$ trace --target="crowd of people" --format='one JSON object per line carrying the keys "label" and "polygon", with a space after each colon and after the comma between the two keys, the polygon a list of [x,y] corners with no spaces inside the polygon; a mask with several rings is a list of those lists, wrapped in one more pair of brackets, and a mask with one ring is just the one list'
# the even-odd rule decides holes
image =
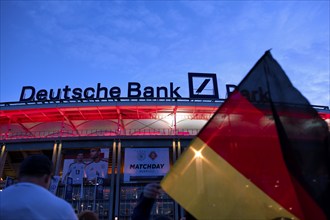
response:
{"label": "crowd of people", "polygon": [[[22,162],[19,170],[18,183],[11,185],[0,193],[0,219],[9,220],[35,219],[60,220],[98,220],[98,216],[94,212],[87,210],[83,211],[77,215],[70,203],[56,196],[48,190],[53,174],[53,164],[47,156],[43,155],[33,155],[28,157]],[[149,219],[155,201],[162,191],[159,183],[150,183],[145,186],[138,203],[133,212],[132,219],[133,220]],[[167,220],[171,218],[166,216],[158,216],[156,220]],[[82,163],[77,160],[76,171],[80,168],[77,164]],[[77,156],[81,159],[81,154]],[[95,159],[94,163],[99,163]],[[93,174],[97,174],[96,172],[92,173]]]}
{"label": "crowd of people", "polygon": [[0,193],[0,219],[16,220],[29,219],[38,219],[61,220],[76,220],[78,218],[72,207],[69,203],[53,194],[48,190],[53,173],[53,164],[46,155],[33,155],[26,158],[21,164],[18,177],[18,183],[10,186]]}

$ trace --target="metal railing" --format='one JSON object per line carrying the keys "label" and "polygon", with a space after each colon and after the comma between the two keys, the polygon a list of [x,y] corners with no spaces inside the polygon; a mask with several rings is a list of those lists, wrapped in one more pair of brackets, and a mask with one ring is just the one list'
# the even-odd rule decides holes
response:
{"label": "metal railing", "polygon": [[11,132],[1,133],[0,138],[1,141],[10,140],[14,140],[37,139],[47,139],[62,138],[85,137],[108,137],[131,136],[189,136],[196,136],[201,129],[176,129],[178,130],[170,129],[129,129],[117,131],[113,130],[89,129],[91,130],[67,131],[43,131],[21,132]]}
{"label": "metal railing", "polygon": [[34,106],[51,104],[62,105],[79,104],[83,104],[88,103],[93,104],[97,103],[98,104],[122,104],[135,102],[144,103],[152,103],[156,102],[161,103],[171,103],[175,102],[182,103],[219,103],[217,104],[223,103],[226,99],[207,99],[203,98],[199,99],[195,98],[196,99],[186,98],[131,98],[125,98],[119,97],[121,98],[104,98],[82,99],[70,99],[50,100],[36,101],[4,102],[0,102],[0,107],[13,107],[30,106]]}

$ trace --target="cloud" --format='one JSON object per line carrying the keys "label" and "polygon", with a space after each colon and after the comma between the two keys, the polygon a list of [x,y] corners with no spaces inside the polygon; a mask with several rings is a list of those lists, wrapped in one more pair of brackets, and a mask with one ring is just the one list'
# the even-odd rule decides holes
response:
{"label": "cloud", "polygon": [[[27,13],[23,17],[30,21],[29,26],[20,28],[28,33],[26,42],[42,47],[46,55],[56,51],[68,64],[73,63],[92,68],[100,74],[119,74],[122,78],[117,80],[124,81],[132,79],[153,83],[176,80],[185,84],[187,72],[213,72],[218,73],[220,83],[238,83],[266,50],[273,48],[274,57],[278,60],[294,83],[297,83],[302,90],[307,90],[308,96],[313,97],[312,103],[317,103],[320,99],[314,100],[318,91],[324,95],[329,72],[329,2],[323,2],[241,2],[211,1],[147,2],[103,1],[90,2],[86,1],[36,1],[27,3],[23,2],[14,3]],[[329,103],[328,98],[323,98],[321,104]],[[156,76],[150,76],[151,72]]]}

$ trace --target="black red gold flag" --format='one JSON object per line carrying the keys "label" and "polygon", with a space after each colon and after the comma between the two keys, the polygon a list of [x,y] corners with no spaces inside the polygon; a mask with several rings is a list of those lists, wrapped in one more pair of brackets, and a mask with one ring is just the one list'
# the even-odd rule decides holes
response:
{"label": "black red gold flag", "polygon": [[329,129],[326,123],[303,95],[294,87],[285,73],[269,51],[267,50],[229,97],[219,108],[192,142],[189,147],[180,157],[160,184],[164,190],[186,210],[198,219],[307,219],[330,219],[329,164],[330,160],[329,141]]}

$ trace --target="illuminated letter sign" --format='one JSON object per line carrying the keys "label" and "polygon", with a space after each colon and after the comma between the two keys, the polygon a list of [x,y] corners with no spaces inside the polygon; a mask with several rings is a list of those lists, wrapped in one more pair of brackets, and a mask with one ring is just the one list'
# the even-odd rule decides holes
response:
{"label": "illuminated letter sign", "polygon": [[[33,100],[33,99],[35,95],[35,88],[31,86],[24,86],[22,89],[20,97],[20,101],[28,101]],[[27,98],[26,96],[27,94]]]}
{"label": "illuminated letter sign", "polygon": [[[98,83],[96,88],[88,87],[84,89],[80,88],[70,88],[67,84],[64,88],[52,89],[48,90],[44,89],[36,90],[36,88],[32,86],[23,86],[20,97],[20,102],[39,101],[71,100],[84,99],[98,99],[117,98],[121,98],[121,89],[116,86],[109,88],[101,86],[101,83]],[[155,87],[147,86],[143,88],[140,83],[136,82],[128,82],[127,98],[170,98],[181,98],[179,91],[180,87],[174,87],[174,85],[171,81],[169,88],[164,86]]]}
{"label": "illuminated letter sign", "polygon": [[143,89],[143,94],[142,91],[140,83],[135,82],[132,82],[128,83],[128,93],[127,97],[132,98],[137,98],[141,97],[142,94],[143,98],[162,98],[160,97],[168,98],[166,97],[175,98],[181,98],[181,96],[178,92],[178,91],[180,88],[181,87],[176,87],[174,90],[174,85],[171,81],[170,86],[170,90],[168,90],[168,88],[164,86],[156,87],[156,89],[150,86],[148,86]]}
{"label": "illuminated letter sign", "polygon": [[[242,89],[240,90],[240,94],[245,97],[245,98],[251,102],[257,102],[262,103],[269,102],[270,99],[268,91],[265,91],[260,87],[259,86],[257,90],[251,90]],[[228,84],[226,85],[227,95],[228,97],[237,87],[236,85]]]}
{"label": "illuminated letter sign", "polygon": [[[118,86],[110,87],[105,87],[98,83],[96,87],[78,88],[72,88],[67,85],[62,88],[46,90],[47,89],[41,89],[37,90],[34,86],[23,86],[20,96],[20,102],[41,101],[77,100],[86,99],[112,99],[121,97],[121,90]],[[216,74],[210,73],[188,73],[189,87],[189,94],[191,99],[219,99],[218,88]],[[129,82],[127,89],[127,98],[174,98],[174,99],[183,97],[179,94],[180,87],[176,86],[171,81],[168,87],[164,86],[153,87],[151,86],[143,86],[137,82]],[[267,99],[266,94],[260,98]],[[259,95],[264,91],[258,91]],[[248,94],[253,98],[253,94]],[[228,94],[228,87],[227,92]]]}
{"label": "illuminated letter sign", "polygon": [[189,88],[190,98],[194,98],[213,99],[219,99],[218,88],[216,74],[206,73],[188,73],[189,84]]}

